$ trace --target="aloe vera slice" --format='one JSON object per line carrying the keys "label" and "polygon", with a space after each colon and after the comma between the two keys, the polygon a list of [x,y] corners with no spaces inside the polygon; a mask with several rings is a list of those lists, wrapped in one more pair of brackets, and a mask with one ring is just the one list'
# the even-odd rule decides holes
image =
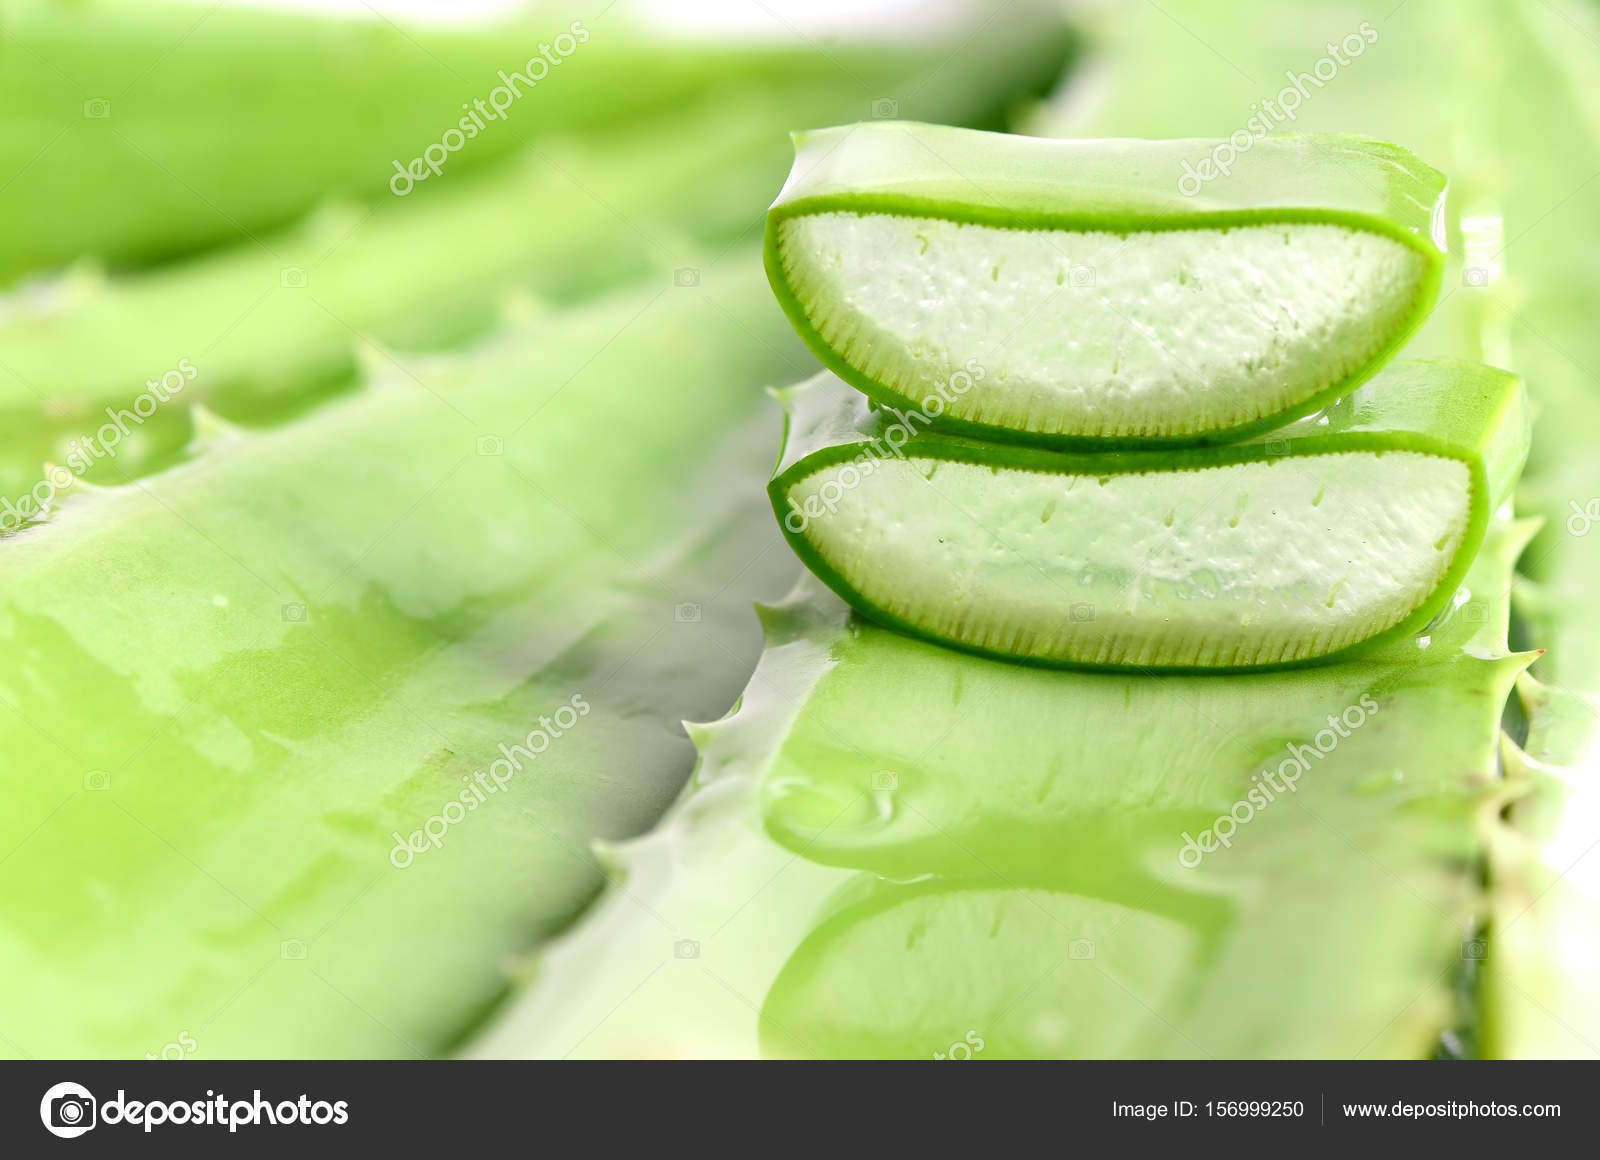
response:
{"label": "aloe vera slice", "polygon": [[[797,135],[794,169],[769,214],[766,241],[769,278],[797,330],[832,371],[887,406],[916,408],[930,397],[947,396],[943,422],[993,436],[1059,443],[1095,439],[1191,442],[1264,430],[1346,392],[1380,367],[1419,325],[1436,295],[1443,261],[1442,176],[1399,147],[1342,136],[1269,138],[1240,156],[1230,175],[1186,198],[1179,190],[1185,162],[1208,157],[1218,141],[1055,141],[903,123],[834,128]],[[949,399],[947,384],[975,364],[987,373],[970,388]]]}
{"label": "aloe vera slice", "polygon": [[1042,664],[1195,669],[1259,668],[1322,660],[1417,630],[1447,601],[1481,542],[1490,514],[1503,502],[1526,454],[1528,420],[1521,384],[1511,375],[1465,363],[1401,363],[1318,419],[1301,421],[1253,444],[1163,452],[1056,453],[941,436],[905,413],[876,411],[829,375],[794,393],[786,450],[769,490],[791,545],[814,572],[864,614],[893,627],[972,651]]}

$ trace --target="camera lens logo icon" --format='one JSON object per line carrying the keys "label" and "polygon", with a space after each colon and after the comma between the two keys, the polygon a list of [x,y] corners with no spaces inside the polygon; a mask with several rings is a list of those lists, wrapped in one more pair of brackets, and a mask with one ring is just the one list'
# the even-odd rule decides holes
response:
{"label": "camera lens logo icon", "polygon": [[97,1118],[97,1103],[92,1094],[83,1086],[72,1082],[54,1084],[45,1094],[40,1105],[41,1119],[46,1129],[57,1137],[75,1138],[95,1127]]}

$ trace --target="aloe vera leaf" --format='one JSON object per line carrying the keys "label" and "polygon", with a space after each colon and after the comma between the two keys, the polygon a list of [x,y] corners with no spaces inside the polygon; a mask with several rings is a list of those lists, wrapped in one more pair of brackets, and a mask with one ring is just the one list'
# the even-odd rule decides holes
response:
{"label": "aloe vera leaf", "polygon": [[1595,820],[1599,807],[1591,757],[1597,717],[1592,698],[1546,685],[1525,673],[1517,684],[1518,703],[1528,727],[1520,743],[1505,739],[1503,805],[1487,825],[1491,895],[1479,1004],[1485,1052],[1508,1058],[1593,1058],[1600,1055],[1600,1013],[1593,995],[1593,950],[1600,927],[1600,866],[1589,857],[1599,837]]}
{"label": "aloe vera leaf", "polygon": [[[1299,129],[1360,131],[1405,143],[1449,171],[1468,228],[1464,261],[1447,276],[1444,304],[1456,315],[1474,314],[1484,357],[1524,376],[1533,402],[1535,439],[1518,506],[1545,521],[1521,563],[1513,617],[1516,640],[1547,650],[1534,667],[1546,689],[1525,705],[1528,753],[1509,748],[1508,828],[1484,819],[1494,902],[1481,978],[1488,1051],[1511,1056],[1600,1055],[1600,1009],[1592,1000],[1592,957],[1583,949],[1600,941],[1600,894],[1592,864],[1600,831],[1587,789],[1594,780],[1600,630],[1591,592],[1600,560],[1600,539],[1587,533],[1589,504],[1600,492],[1590,436],[1600,419],[1592,369],[1600,364],[1593,319],[1600,288],[1587,255],[1600,208],[1590,181],[1600,106],[1594,83],[1596,19],[1593,5],[1562,0],[1530,5],[1430,0],[1399,6],[1381,22],[1381,42],[1343,77],[1312,90],[1294,125]],[[1129,8],[1100,28],[1110,59],[1090,118],[1068,117],[1060,130],[1075,133],[1225,132],[1245,106],[1270,94],[1284,68],[1306,70],[1322,42],[1335,40],[1373,14],[1356,4],[1306,4],[1285,21],[1282,6],[1189,0],[1158,12]],[[1175,59],[1187,81],[1181,103],[1148,83],[1151,66],[1172,70]],[[1440,28],[1450,28],[1451,50],[1438,52]],[[1225,58],[1198,46],[1227,46]],[[1421,337],[1438,336],[1432,321]]]}
{"label": "aloe vera leaf", "polygon": [[[356,208],[328,211],[284,235],[135,275],[110,279],[79,270],[41,304],[20,300],[0,321],[0,411],[8,433],[0,456],[1,525],[8,531],[39,510],[43,461],[89,467],[81,478],[115,485],[169,460],[188,439],[186,401],[200,401],[235,420],[255,424],[281,421],[354,381],[363,356],[376,367],[388,367],[389,352],[456,345],[520,309],[519,295],[554,305],[642,274],[653,264],[688,263],[692,237],[721,238],[743,223],[760,182],[783,163],[770,131],[782,108],[754,96],[736,112],[718,107],[684,115],[676,131],[600,146],[545,151],[543,168],[529,162],[460,181],[432,198],[383,206],[364,218]],[[196,375],[151,416],[129,418],[135,397],[184,358]],[[653,185],[636,180],[642,168],[655,173]],[[719,174],[708,195],[706,169]],[[118,422],[125,435],[100,430]],[[73,456],[74,445],[95,450]]]}
{"label": "aloe vera leaf", "polygon": [[1485,1038],[1494,1052],[1513,1057],[1600,1058],[1600,1004],[1594,992],[1594,952],[1600,941],[1600,807],[1596,799],[1597,728],[1600,724],[1600,627],[1593,596],[1600,551],[1591,516],[1600,510],[1600,478],[1592,445],[1600,414],[1593,373],[1600,350],[1592,325],[1600,300],[1600,279],[1581,257],[1595,245],[1597,202],[1589,160],[1600,137],[1600,89],[1595,82],[1597,17],[1594,7],[1562,1],[1540,7],[1498,8],[1474,36],[1494,44],[1481,77],[1522,78],[1513,101],[1489,102],[1475,89],[1478,114],[1493,128],[1502,180],[1503,229],[1485,245],[1477,284],[1466,288],[1487,300],[1508,348],[1508,360],[1538,384],[1535,450],[1523,499],[1546,519],[1520,565],[1526,576],[1514,602],[1524,638],[1549,650],[1518,689],[1526,734],[1505,748],[1509,803],[1491,828],[1492,909],[1482,999]]}
{"label": "aloe vera leaf", "polygon": [[[122,279],[83,278],[38,311],[19,307],[0,323],[0,404],[15,410],[46,398],[120,407],[151,376],[187,356],[200,374],[184,393],[228,410],[230,394],[289,393],[352,374],[358,338],[414,350],[457,340],[483,325],[515,288],[557,301],[641,273],[641,256],[666,264],[680,255],[651,251],[663,229],[715,235],[745,221],[732,202],[704,196],[706,171],[719,172],[735,193],[746,174],[770,172],[776,159],[766,140],[781,109],[757,98],[744,110],[709,108],[684,118],[674,132],[646,134],[614,148],[577,146],[551,165],[533,159],[454,184],[431,199],[386,204],[365,215],[355,207],[326,213],[263,246],[250,244]],[[574,266],[585,273],[576,286],[563,284]]]}
{"label": "aloe vera leaf", "polygon": [[874,410],[829,373],[790,394],[785,449],[768,491],[793,549],[814,573],[866,617],[927,639],[1007,660],[1088,667],[1209,670],[1267,668],[1336,658],[1415,634],[1450,600],[1483,539],[1491,514],[1508,498],[1528,448],[1525,393],[1513,375],[1465,363],[1399,363],[1316,419],[1287,426],[1264,441],[1214,448],[1072,455],[947,437],[901,413]]}
{"label": "aloe vera leaf", "polygon": [[[78,493],[48,520],[0,544],[5,658],[0,664],[0,778],[9,807],[0,821],[0,1042],[27,1056],[138,1056],[189,1030],[205,1055],[426,1055],[450,1045],[508,985],[507,959],[570,920],[602,880],[586,843],[638,831],[668,804],[690,762],[687,744],[662,719],[715,712],[741,682],[747,588],[787,572],[757,491],[728,492],[727,476],[763,472],[762,440],[740,425],[763,410],[755,384],[785,371],[787,327],[763,294],[755,251],[744,250],[739,272],[665,294],[652,285],[547,320],[467,354],[418,359],[285,428],[220,435],[210,452],[131,487]],[[582,720],[409,867],[391,865],[395,831],[408,837],[499,757],[577,695],[592,707]]]}
{"label": "aloe vera leaf", "polygon": [[[119,264],[167,257],[285,225],[328,197],[386,197],[400,167],[434,147],[443,173],[457,174],[506,157],[527,143],[565,132],[602,138],[718,92],[731,110],[749,89],[834,87],[850,114],[946,59],[970,26],[889,46],[836,42],[821,54],[809,43],[699,42],[651,27],[625,6],[528,4],[510,18],[482,24],[410,22],[153,2],[9,0],[1,17],[7,49],[0,94],[0,221],[27,224],[0,233],[0,282],[88,254]],[[547,56],[544,77],[533,77],[526,63],[561,36]],[[413,187],[414,197],[427,198],[441,180],[432,173]],[[451,131],[471,136],[446,154],[439,142]],[[530,75],[506,90],[500,73]],[[492,100],[488,118],[468,105]],[[1009,34],[996,29],[985,38],[991,44]]]}
{"label": "aloe vera leaf", "polygon": [[945,406],[940,422],[979,435],[1059,443],[1095,440],[1190,442],[1248,435],[1310,411],[1359,384],[1393,355],[1425,317],[1437,293],[1443,262],[1440,207],[1445,179],[1402,149],[1353,137],[1271,138],[1240,157],[1228,180],[1184,196],[1181,165],[1220,144],[1209,140],[1046,140],[915,124],[852,125],[797,135],[794,169],[768,217],[766,261],[774,290],[803,338],[831,370],[884,405],[915,409],[975,363],[989,372]]}
{"label": "aloe vera leaf", "polygon": [[[804,859],[867,870],[878,878],[844,897],[788,961],[763,1003],[762,1038],[767,1053],[927,1057],[974,1029],[987,1041],[985,1056],[1408,1056],[1426,1054],[1455,1015],[1449,990],[1477,907],[1474,818],[1495,806],[1493,723],[1512,679],[1528,660],[1503,651],[1505,577],[1529,530],[1500,527],[1468,583],[1470,594],[1433,632],[1425,650],[1404,641],[1364,660],[1272,677],[1129,677],[1040,673],[993,665],[929,666],[926,646],[867,631],[820,683],[765,773],[762,804],[767,832]],[[1229,813],[1247,820],[1208,853],[1204,835]],[[1003,763],[983,751],[1005,737]]]}
{"label": "aloe vera leaf", "polygon": [[[968,20],[929,42],[855,57],[845,45],[822,78],[809,68],[776,83],[732,85],[647,131],[619,134],[604,144],[553,145],[487,173],[454,179],[429,198],[326,210],[295,230],[148,273],[106,280],[84,271],[0,305],[0,413],[9,427],[46,427],[70,439],[83,431],[37,421],[38,409],[98,414],[105,405],[123,408],[144,382],[187,356],[200,373],[184,394],[242,421],[274,420],[354,373],[356,337],[410,350],[453,343],[482,330],[508,296],[525,293],[560,303],[616,284],[650,264],[671,267],[689,262],[692,239],[728,239],[751,224],[752,211],[787,163],[781,136],[795,117],[833,116],[889,92],[918,114],[983,123],[1009,102],[1044,86],[1061,69],[1068,40],[1059,16],[1026,10],[992,28],[979,22],[987,6],[968,4]],[[27,487],[38,479],[35,447],[1,466]],[[939,53],[947,41],[964,42],[961,53]]]}
{"label": "aloe vera leaf", "polygon": [[8,533],[40,512],[40,498],[48,499],[53,488],[48,485],[49,464],[61,465],[80,479],[94,484],[127,481],[180,460],[193,434],[188,407],[178,403],[155,413],[138,426],[129,424],[129,436],[116,435],[115,456],[95,460],[92,453],[71,458],[86,436],[92,437],[108,419],[106,413],[61,399],[44,407],[8,412],[3,420],[9,428],[0,444],[0,533]]}
{"label": "aloe vera leaf", "polygon": [[[121,262],[161,258],[288,222],[335,190],[349,196],[381,193],[395,170],[456,125],[462,103],[486,96],[501,69],[516,69],[541,40],[569,33],[570,14],[556,22],[554,8],[514,21],[476,27],[357,19],[223,7],[210,12],[164,2],[64,4],[23,0],[6,5],[7,66],[0,81],[0,171],[8,180],[0,196],[0,216],[29,226],[6,231],[0,253],[0,280],[90,254]],[[590,36],[532,100],[518,103],[502,125],[491,122],[449,164],[459,170],[493,160],[523,143],[533,122],[543,129],[585,129],[643,113],[651,103],[646,85],[596,85],[586,74],[626,75],[604,41]],[[625,64],[635,70],[645,63],[635,48]],[[673,70],[662,67],[658,80],[671,87]],[[566,82],[583,77],[582,100]]]}
{"label": "aloe vera leaf", "polygon": [[[1530,579],[1518,609],[1532,639],[1548,650],[1537,671],[1545,682],[1589,698],[1600,696],[1600,625],[1593,601],[1594,578],[1600,566],[1600,538],[1590,533],[1600,509],[1600,470],[1593,453],[1593,434],[1600,419],[1600,393],[1595,389],[1594,368],[1600,364],[1600,341],[1591,324],[1600,296],[1600,277],[1584,257],[1598,233],[1591,158],[1600,134],[1600,88],[1592,71],[1600,55],[1590,38],[1600,26],[1594,6],[1561,0],[1537,10],[1497,9],[1475,35],[1496,45],[1488,76],[1530,76],[1515,102],[1491,102],[1481,93],[1477,111],[1494,132],[1501,217],[1482,250],[1477,285],[1464,285],[1461,292],[1483,299],[1504,341],[1506,362],[1526,375],[1536,398],[1535,441],[1524,498],[1547,522],[1519,569]],[[1538,125],[1540,137],[1525,138]]]}
{"label": "aloe vera leaf", "polygon": [[[768,648],[735,712],[693,732],[702,757],[688,793],[652,834],[607,850],[621,885],[542,954],[537,982],[470,1046],[478,1056],[796,1055],[932,1057],[974,1032],[988,1044],[977,1058],[1029,1055],[1287,1056],[1425,1056],[1457,1015],[1452,984],[1479,900],[1474,816],[1495,806],[1495,724],[1510,684],[1528,660],[1503,648],[1510,563],[1531,529],[1498,520],[1455,605],[1424,642],[1400,641],[1359,660],[1274,675],[1158,677],[1032,669],[965,656],[857,621],[812,579],[781,607],[762,611]],[[1180,862],[1188,844],[1257,788],[1263,775],[1298,778],[1193,868]],[[1304,774],[1281,769],[1302,750]]]}

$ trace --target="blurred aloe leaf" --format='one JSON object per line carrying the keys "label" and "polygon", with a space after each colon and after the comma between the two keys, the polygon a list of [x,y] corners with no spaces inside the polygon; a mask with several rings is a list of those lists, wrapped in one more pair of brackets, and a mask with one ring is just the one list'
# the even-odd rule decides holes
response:
{"label": "blurred aloe leaf", "polygon": [[[779,55],[792,69],[726,47],[656,46],[668,72],[703,66],[714,92],[674,104],[647,126],[606,124],[606,132],[551,139],[498,165],[446,176],[424,197],[329,204],[302,223],[177,263],[109,277],[88,263],[0,299],[0,497],[17,498],[40,482],[42,460],[65,462],[73,446],[125,411],[147,383],[187,359],[197,372],[181,394],[242,423],[276,423],[352,380],[363,347],[381,364],[385,349],[438,349],[490,330],[503,315],[579,299],[655,269],[667,280],[703,245],[724,246],[758,225],[766,202],[789,162],[788,130],[795,124],[860,115],[875,98],[931,118],[983,124],[1059,76],[1069,44],[1063,23],[1045,10],[1025,8],[1000,25],[986,26],[987,4],[966,4],[964,19],[938,33],[884,46],[794,47]],[[173,460],[189,435],[181,418],[163,409],[119,439],[116,455],[95,455],[85,478],[117,483]],[[602,81],[563,73],[562,82],[604,108],[612,90],[592,91]],[[12,193],[41,179],[30,168],[7,186]],[[30,234],[36,222],[14,217],[13,235]],[[630,83],[647,87],[655,74],[642,67]]]}
{"label": "blurred aloe leaf", "polygon": [[[1600,140],[1600,10],[1591,4],[1554,1],[1496,8],[1495,21],[1475,30],[1486,69],[1475,78],[1479,111],[1493,126],[1503,180],[1504,228],[1484,240],[1482,282],[1511,363],[1535,383],[1541,408],[1524,501],[1546,521],[1524,557],[1516,605],[1526,640],[1549,651],[1518,688],[1527,733],[1506,749],[1509,805],[1493,831],[1491,951],[1485,975],[1485,1035],[1496,1051],[1514,1057],[1600,1057],[1600,1003],[1594,987],[1596,953],[1600,953],[1600,615],[1593,596],[1600,569],[1600,536],[1593,533],[1600,510],[1600,461],[1594,446],[1600,426],[1600,339],[1593,322],[1600,305],[1600,276],[1592,257],[1600,241],[1600,203],[1594,161]],[[1492,74],[1501,85],[1516,79],[1515,100],[1491,101],[1482,84]]]}
{"label": "blurred aloe leaf", "polygon": [[[209,450],[137,485],[75,494],[51,519],[0,544],[0,680],[5,818],[0,824],[0,1035],[26,1055],[137,1056],[189,1031],[205,1055],[413,1055],[439,1051],[505,986],[508,957],[567,921],[600,881],[586,843],[646,826],[671,800],[689,753],[669,722],[722,703],[738,688],[751,644],[742,614],[751,590],[788,570],[767,534],[760,493],[728,492],[725,477],[766,465],[761,441],[738,433],[760,397],[753,387],[783,365],[784,324],[760,293],[759,272],[743,251],[745,272],[672,293],[650,287],[524,328],[469,354],[419,359],[297,422],[268,432],[214,432]],[[390,855],[496,760],[577,696],[592,710],[434,847]]]}
{"label": "blurred aloe leaf", "polygon": [[[718,93],[732,110],[751,89],[815,92],[827,85],[850,116],[864,115],[869,101],[892,98],[949,57],[976,22],[889,46],[834,39],[821,51],[813,41],[695,40],[647,22],[631,5],[531,3],[492,23],[397,22],[368,13],[347,17],[220,4],[203,7],[153,0],[4,0],[0,15],[0,220],[0,286],[29,270],[54,267],[86,255],[119,265],[165,258],[284,225],[331,196],[350,199],[385,196],[398,171],[468,123],[472,137],[434,149],[452,175],[508,156],[527,144],[567,132],[602,138]],[[972,46],[980,57],[1006,33],[995,27]],[[414,187],[420,199],[441,183],[432,173]]]}

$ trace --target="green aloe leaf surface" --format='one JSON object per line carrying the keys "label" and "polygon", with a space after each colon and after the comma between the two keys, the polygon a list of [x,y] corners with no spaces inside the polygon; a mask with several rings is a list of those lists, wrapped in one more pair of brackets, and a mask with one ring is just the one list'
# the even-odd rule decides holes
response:
{"label": "green aloe leaf surface", "polygon": [[754,642],[743,615],[750,592],[785,572],[758,494],[725,491],[727,474],[762,470],[761,440],[739,428],[761,409],[755,384],[784,371],[784,321],[763,297],[753,252],[744,251],[746,275],[707,275],[697,288],[648,287],[528,326],[467,354],[416,359],[291,425],[259,432],[212,430],[210,446],[185,463],[127,487],[79,491],[47,520],[1,544],[0,780],[10,806],[0,827],[0,1042],[26,1056],[142,1056],[188,1031],[206,1056],[434,1054],[449,1046],[507,986],[516,955],[571,919],[603,880],[587,843],[643,829],[671,802],[691,757],[668,720],[713,712],[737,691]]}
{"label": "green aloe leaf surface", "polygon": [[702,759],[684,799],[651,835],[607,851],[616,868],[611,895],[542,956],[538,981],[470,1047],[481,1056],[717,1055],[963,1057],[1041,1056],[1421,1056],[1436,1050],[1442,1032],[1465,1019],[1456,985],[1482,904],[1476,820],[1497,807],[1497,724],[1503,699],[1529,658],[1503,648],[1510,564],[1532,529],[1498,520],[1455,605],[1423,638],[1397,642],[1360,660],[1275,675],[1161,676],[1041,670],[966,656],[859,621],[811,579],[782,607],[762,611],[768,649],[732,715],[693,731]]}
{"label": "green aloe leaf surface", "polygon": [[[1061,50],[1059,19],[1047,32],[1041,5],[1032,4],[1002,26],[982,27],[989,14],[969,3],[940,31],[887,44],[836,38],[825,54],[803,38],[709,40],[666,28],[627,5],[524,3],[502,18],[483,21],[397,20],[363,11],[354,17],[224,5],[200,8],[167,0],[9,0],[0,11],[6,66],[0,73],[0,221],[27,224],[0,233],[0,284],[86,256],[119,266],[159,260],[285,226],[332,195],[346,199],[430,196],[451,178],[565,134],[601,139],[642,124],[670,122],[672,110],[716,96],[731,112],[751,90],[834,91],[840,114],[861,115],[873,99],[905,99],[933,114],[942,100],[961,97],[957,73],[1004,41],[1018,71],[993,83],[1023,87],[1029,69]],[[973,56],[944,68],[958,46]],[[944,89],[919,81],[936,70]]]}

